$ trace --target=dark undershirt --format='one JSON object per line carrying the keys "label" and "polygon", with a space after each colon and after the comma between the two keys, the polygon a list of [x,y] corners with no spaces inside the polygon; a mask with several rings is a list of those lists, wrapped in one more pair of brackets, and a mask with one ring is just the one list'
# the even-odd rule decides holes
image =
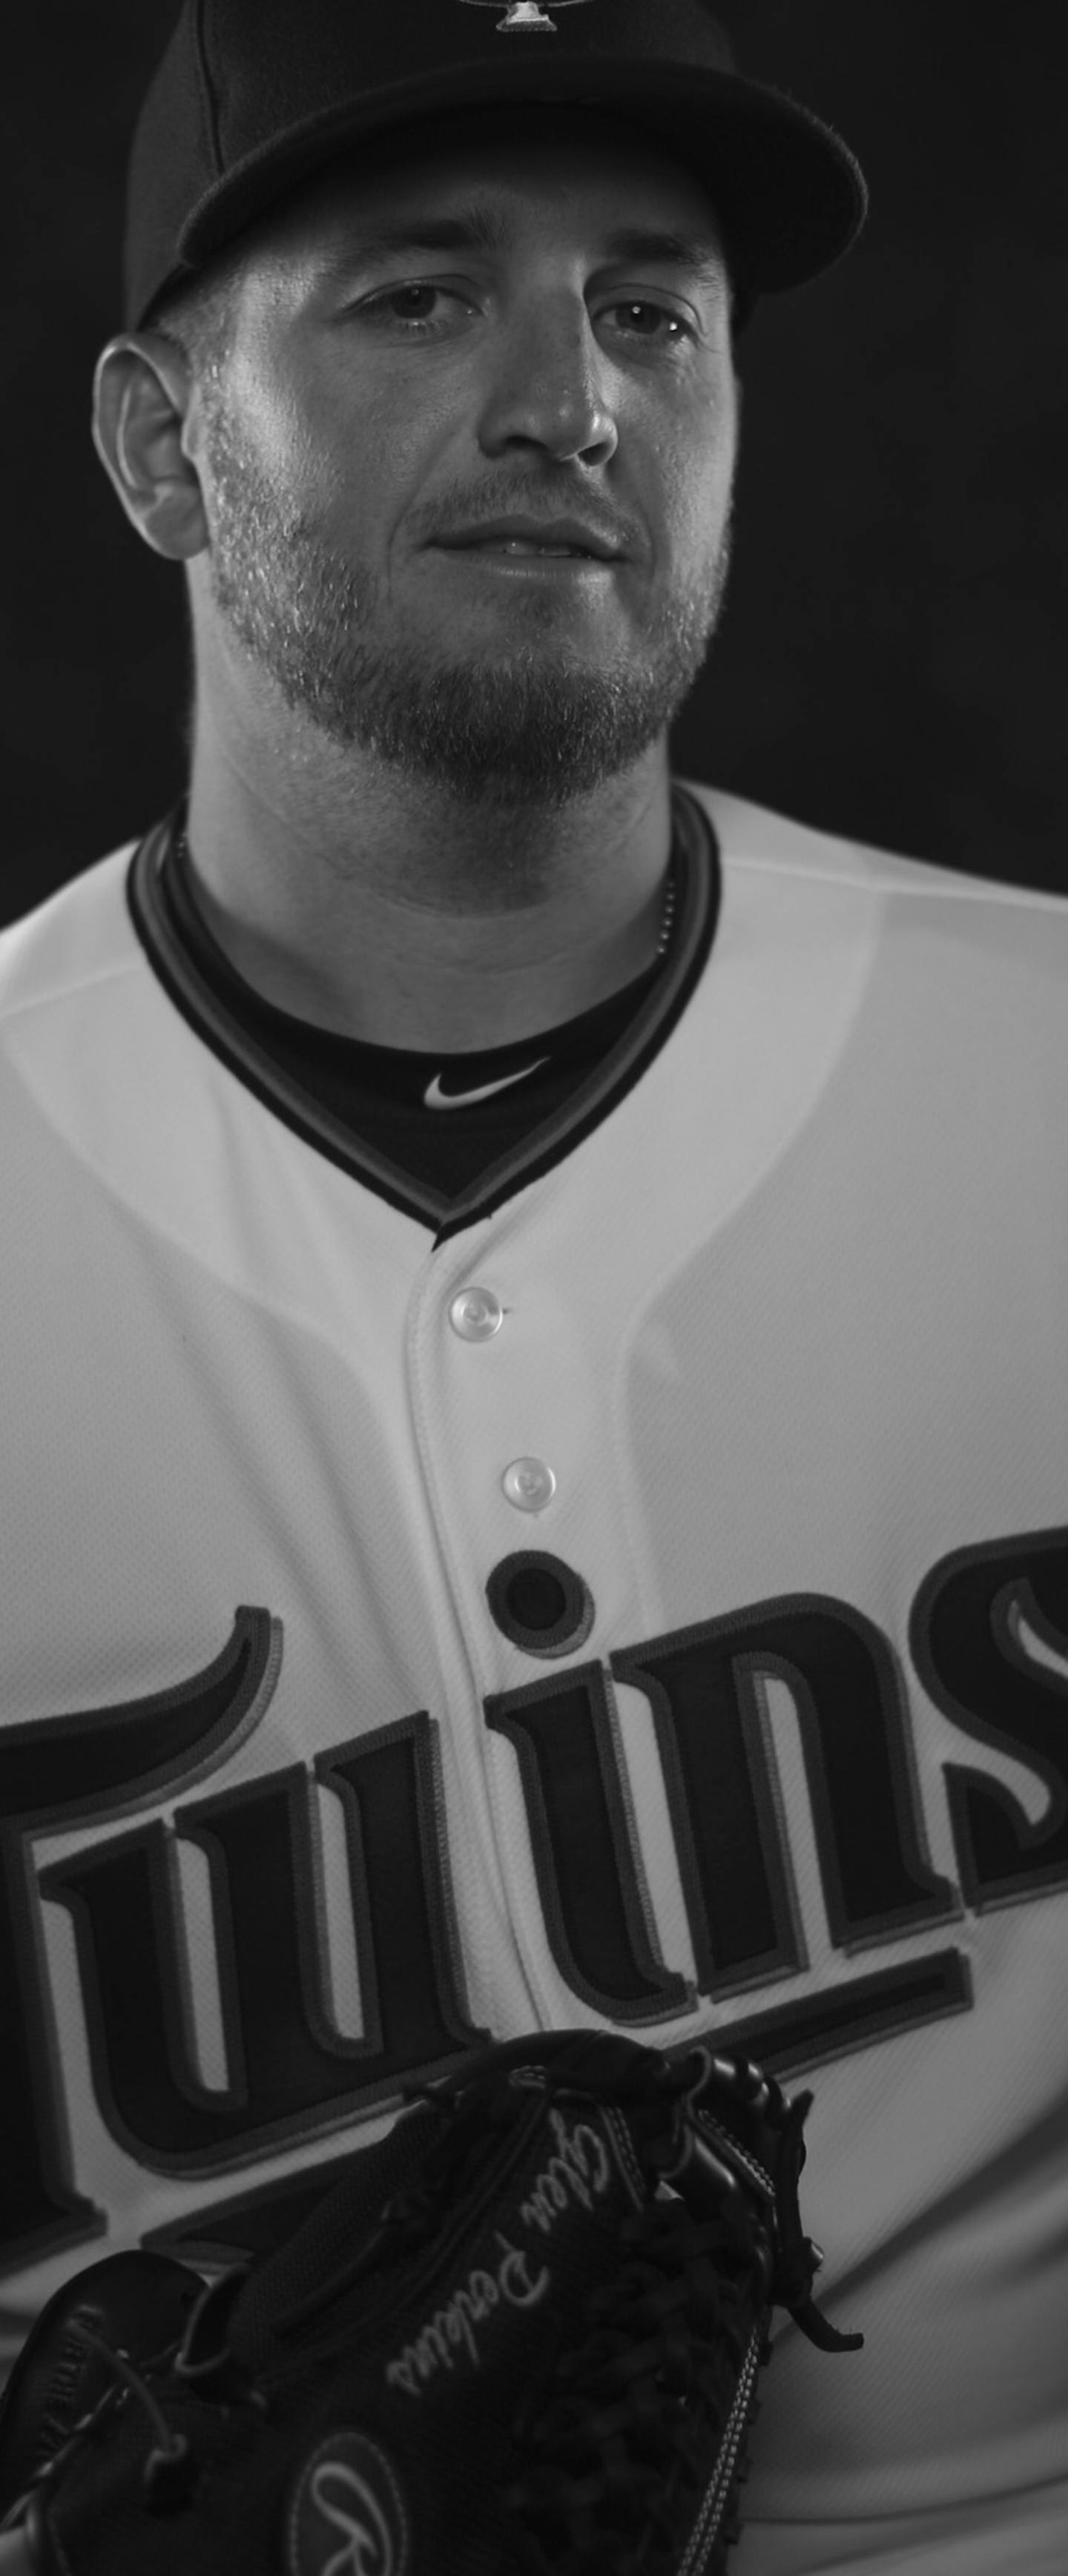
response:
{"label": "dark undershirt", "polygon": [[[173,927],[203,977],[242,1026],[289,1076],[365,1141],[410,1175],[453,1197],[553,1114],[615,1045],[656,979],[661,960],[604,1002],[544,1033],[486,1050],[450,1053],[394,1049],[328,1031],[295,1017],[260,996],[234,968],[214,938],[199,909],[189,857],[172,843],[163,868],[162,889]],[[484,1100],[439,1109],[425,1105],[426,1092],[437,1075],[445,1095],[474,1090],[522,1071],[526,1076]]]}

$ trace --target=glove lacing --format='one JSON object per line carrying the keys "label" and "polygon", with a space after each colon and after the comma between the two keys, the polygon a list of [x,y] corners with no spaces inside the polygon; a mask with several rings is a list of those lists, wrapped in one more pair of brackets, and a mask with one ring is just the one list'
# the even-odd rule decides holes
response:
{"label": "glove lacing", "polygon": [[[622,2223],[623,2262],[617,2277],[589,2297],[587,2339],[560,2359],[547,2384],[529,2398],[514,2431],[531,2464],[501,2494],[515,2520],[521,2566],[535,2576],[651,2576],[676,2562],[680,2489],[692,2488],[695,2501],[706,2491],[742,2374],[755,2292],[760,2299],[761,2273],[745,2235],[724,2215],[696,2221],[680,2200],[661,2201]],[[763,2358],[768,2310],[757,2332]],[[729,2505],[730,2478],[722,2490],[722,2507]]]}
{"label": "glove lacing", "polygon": [[[62,2445],[43,2463],[32,2484],[5,2518],[4,2529],[24,2519],[32,2532],[46,2504],[48,2493],[58,2488],[67,2465],[124,2404],[137,2406],[150,2426],[153,2441],[140,2470],[145,2508],[156,2514],[169,2514],[189,2505],[197,2484],[200,2466],[188,2437],[169,2423],[165,2409],[168,2393],[194,2394],[229,2411],[235,2406],[248,2406],[261,2414],[269,2412],[269,2400],[247,2372],[240,2367],[214,2331],[216,2315],[224,2316],[248,2267],[239,2265],[203,2288],[182,2338],[135,2362],[125,2347],[112,2343],[77,2318],[68,2320],[66,2330],[105,2366],[111,2381],[73,2426]],[[203,2321],[209,2321],[205,2358],[198,2357]]]}
{"label": "glove lacing", "polygon": [[73,2426],[61,2446],[45,2460],[30,2486],[5,2516],[2,2528],[17,2527],[28,2507],[37,2509],[44,2489],[58,2485],[69,2462],[123,2401],[124,2393],[142,2408],[149,2422],[154,2441],[142,2471],[145,2501],[153,2510],[169,2510],[188,2499],[195,2477],[195,2466],[186,2437],[172,2430],[150,2384],[147,2373],[167,2367],[174,2359],[175,2345],[135,2365],[124,2348],[114,2346],[80,2321],[69,2320],[65,2331],[99,2359],[110,2373],[110,2383]]}

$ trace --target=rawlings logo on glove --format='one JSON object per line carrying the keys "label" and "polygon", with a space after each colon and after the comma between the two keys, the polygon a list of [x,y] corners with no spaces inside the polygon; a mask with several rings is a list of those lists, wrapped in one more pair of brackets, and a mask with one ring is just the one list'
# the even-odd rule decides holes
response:
{"label": "rawlings logo on glove", "polygon": [[410,2538],[402,2498],[388,2461],[374,2445],[358,2435],[341,2433],[330,2437],[306,2464],[295,2491],[286,2534],[286,2576],[409,2576]]}

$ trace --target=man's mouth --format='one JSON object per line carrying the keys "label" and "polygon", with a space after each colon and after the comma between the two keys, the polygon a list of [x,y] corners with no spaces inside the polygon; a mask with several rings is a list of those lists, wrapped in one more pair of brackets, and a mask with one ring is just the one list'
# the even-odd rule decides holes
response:
{"label": "man's mouth", "polygon": [[587,550],[576,546],[541,544],[537,542],[519,539],[492,539],[476,542],[462,550],[525,556],[536,556],[577,557],[584,560],[594,560]]}

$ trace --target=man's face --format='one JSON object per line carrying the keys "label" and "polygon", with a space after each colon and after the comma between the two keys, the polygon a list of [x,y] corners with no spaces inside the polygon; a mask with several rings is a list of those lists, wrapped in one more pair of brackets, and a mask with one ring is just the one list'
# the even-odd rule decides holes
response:
{"label": "man's face", "polygon": [[[328,737],[468,801],[560,806],[627,770],[665,733],[697,676],[719,615],[727,575],[737,424],[728,278],[712,209],[698,181],[630,126],[588,110],[524,109],[456,116],[406,130],[402,142],[330,165],[249,238],[232,359],[221,382],[204,386],[198,456],[211,538],[190,572],[199,647],[206,621],[239,691],[263,673]],[[610,562],[533,560],[443,543],[473,523],[511,516],[579,519],[620,552]],[[621,227],[697,238],[708,264],[613,242]],[[492,240],[435,247],[425,228],[476,209]],[[373,247],[386,228],[409,235],[410,247]]]}

